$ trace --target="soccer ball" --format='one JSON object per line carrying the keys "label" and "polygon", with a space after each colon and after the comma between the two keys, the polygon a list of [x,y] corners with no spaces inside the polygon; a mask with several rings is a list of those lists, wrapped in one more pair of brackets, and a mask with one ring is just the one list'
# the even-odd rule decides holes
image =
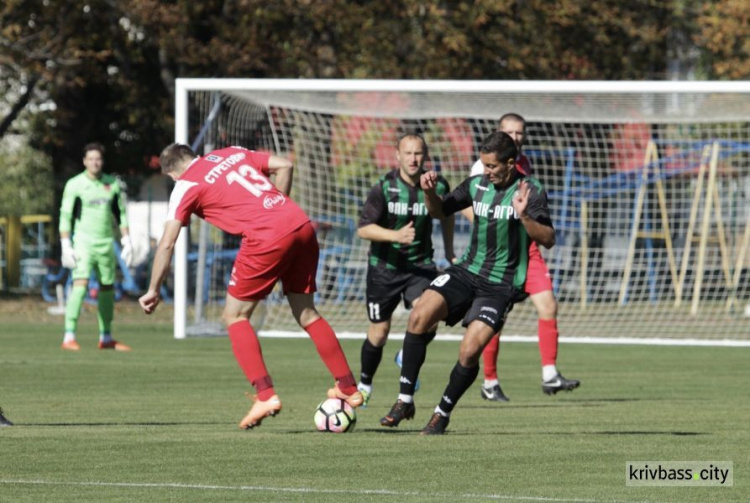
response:
{"label": "soccer ball", "polygon": [[314,417],[314,422],[318,430],[322,432],[341,433],[349,432],[354,429],[356,422],[356,412],[351,406],[342,399],[334,398],[329,398],[320,403],[317,407]]}

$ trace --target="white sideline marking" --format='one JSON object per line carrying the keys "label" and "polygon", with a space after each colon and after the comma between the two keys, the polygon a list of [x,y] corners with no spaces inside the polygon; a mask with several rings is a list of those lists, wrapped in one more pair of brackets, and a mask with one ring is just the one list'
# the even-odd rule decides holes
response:
{"label": "white sideline marking", "polygon": [[[411,496],[425,498],[487,499],[561,503],[604,503],[604,500],[556,498],[491,494],[475,494],[427,493],[415,491],[401,491],[381,489],[372,489],[348,490],[282,487],[262,486],[230,486],[172,483],[137,483],[115,482],[76,482],[37,480],[22,480],[0,479],[0,484],[37,485],[50,485],[96,487],[156,488],[168,488],[205,490],[264,491],[288,493],[323,494],[354,495],[381,495],[402,497]],[[607,503],[619,503],[614,500],[606,500]]]}
{"label": "white sideline marking", "polygon": [[[687,346],[746,347],[750,347],[750,340],[710,340],[688,339],[622,337],[614,338],[561,336],[558,342],[567,343],[598,344],[633,345]],[[309,338],[308,334],[303,331],[288,331],[260,330],[258,336],[273,338]],[[533,336],[511,335],[502,334],[502,342],[537,342],[539,337]],[[337,338],[342,339],[364,339],[366,333],[360,332],[337,332]],[[435,340],[454,341],[462,341],[462,335],[445,334],[437,336]],[[404,334],[394,333],[389,335],[390,340],[403,340]]]}

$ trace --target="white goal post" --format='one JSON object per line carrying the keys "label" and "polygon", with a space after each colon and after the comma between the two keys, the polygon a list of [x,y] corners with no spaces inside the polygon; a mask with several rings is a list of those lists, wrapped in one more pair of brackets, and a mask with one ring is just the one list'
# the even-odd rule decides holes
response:
{"label": "white goal post", "polygon": [[[394,165],[397,133],[417,130],[425,136],[432,156],[426,167],[440,170],[454,187],[467,176],[482,138],[493,130],[502,114],[515,111],[526,118],[528,138],[524,150],[531,160],[534,172],[548,191],[558,245],[543,252],[551,272],[558,303],[561,336],[589,339],[650,341],[690,339],[710,343],[729,341],[743,345],[750,340],[750,320],[745,316],[750,291],[750,82],[600,81],[443,81],[259,79],[176,79],[175,141],[191,145],[200,132],[202,143],[197,150],[239,145],[293,158],[296,172],[291,196],[312,216],[321,245],[316,302],[335,330],[363,335],[368,324],[363,297],[368,244],[356,237],[357,214],[372,183]],[[196,224],[180,235],[174,259],[174,337],[224,332],[218,323],[227,272],[237,242],[204,225]],[[280,294],[275,292],[255,314],[252,323],[266,331],[298,331]],[[513,308],[504,333],[535,337],[537,314],[529,301]],[[392,333],[402,333],[407,314],[401,310],[394,314]],[[466,245],[468,225],[457,224],[457,253]],[[460,327],[441,327],[438,334],[459,334]],[[435,233],[436,259],[442,260],[442,243]]]}

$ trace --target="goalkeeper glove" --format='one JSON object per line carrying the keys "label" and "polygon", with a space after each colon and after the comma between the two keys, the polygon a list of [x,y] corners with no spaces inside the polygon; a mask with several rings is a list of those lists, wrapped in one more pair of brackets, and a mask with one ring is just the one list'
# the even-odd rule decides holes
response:
{"label": "goalkeeper glove", "polygon": [[132,264],[133,254],[133,250],[131,242],[129,236],[122,236],[120,243],[121,243],[121,251],[120,256],[127,266],[130,267]]}
{"label": "goalkeeper glove", "polygon": [[61,243],[62,253],[61,260],[63,267],[70,269],[74,269],[76,267],[78,258],[73,248],[71,240],[68,238],[62,238]]}

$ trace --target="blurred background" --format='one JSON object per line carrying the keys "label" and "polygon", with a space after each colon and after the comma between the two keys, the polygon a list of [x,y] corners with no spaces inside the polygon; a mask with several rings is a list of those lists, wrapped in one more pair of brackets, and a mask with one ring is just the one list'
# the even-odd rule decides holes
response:
{"label": "blurred background", "polygon": [[[57,221],[61,192],[66,180],[81,170],[82,146],[96,140],[106,145],[105,171],[119,175],[132,203],[165,200],[171,188],[166,178],[159,176],[158,153],[174,139],[175,78],[238,78],[518,80],[577,80],[743,80],[750,75],[749,11],[744,0],[699,1],[531,0],[420,1],[258,0],[154,1],[6,0],[0,8],[0,216],[2,279],[0,291],[38,291],[59,259]],[[552,144],[565,137],[578,142],[574,167],[587,176],[605,178],[611,172],[640,170],[649,137],[665,136],[676,128],[652,118],[646,126],[619,121],[595,128],[577,123],[561,126],[531,116],[530,131],[544,185],[562,192],[564,158],[544,165]],[[494,115],[481,121],[467,120],[458,125],[437,124],[443,136],[471,138],[470,145],[447,139],[441,167],[459,181],[478,140],[494,127]],[[619,250],[626,248],[635,189],[630,186],[625,198],[593,206],[592,248],[602,250],[613,207],[623,216]],[[727,233],[741,236],[747,203],[742,187],[748,178],[746,152],[733,158],[726,184],[740,195],[728,201],[737,220]],[[272,127],[264,126],[271,142],[252,131],[239,138],[247,147],[275,149],[300,156],[301,142],[285,144]],[[198,133],[216,96],[207,92],[205,97],[191,98],[190,113],[199,116],[192,124],[191,136]],[[372,171],[350,187],[355,199],[346,210],[354,221],[362,193],[384,165],[374,161]],[[731,134],[695,132],[693,139],[748,138],[748,123],[733,121]],[[681,216],[686,223],[696,180],[686,181],[671,184],[683,194]],[[327,138],[326,155],[340,169],[350,134],[341,146]],[[618,266],[613,287],[590,294],[604,301],[616,300],[623,268]],[[150,222],[159,220],[163,207],[150,207],[130,216],[132,221]],[[137,293],[148,271],[143,267],[126,286]],[[374,139],[364,155],[377,159],[383,148]],[[322,231],[329,229],[333,211],[321,208]],[[585,302],[573,277],[569,301]],[[664,294],[653,285],[644,290],[644,299]],[[638,159],[617,157],[635,144]],[[450,151],[466,154],[452,165],[446,160]],[[423,130],[433,127],[430,117],[414,122]],[[388,124],[372,129],[381,135],[392,134]],[[147,263],[148,250],[140,246],[140,263]],[[731,258],[733,266],[740,246],[735,239]],[[557,287],[564,293],[566,277],[561,273]],[[226,237],[217,237],[224,248],[232,248]],[[646,205],[658,216],[655,199]],[[561,264],[556,270],[583,267]]]}

